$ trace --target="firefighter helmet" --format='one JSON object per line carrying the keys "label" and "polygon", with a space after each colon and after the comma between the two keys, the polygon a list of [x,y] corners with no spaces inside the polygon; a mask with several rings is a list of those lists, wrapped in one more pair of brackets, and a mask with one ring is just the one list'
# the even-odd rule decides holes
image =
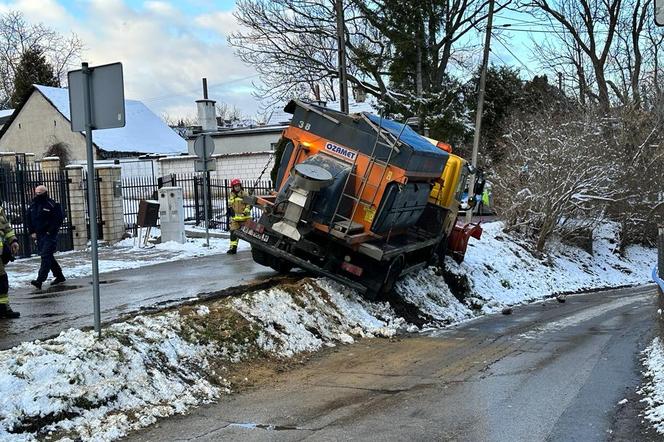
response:
{"label": "firefighter helmet", "polygon": [[235,178],[231,180],[231,187],[233,187],[237,185],[241,185],[241,183],[240,179],[236,178]]}

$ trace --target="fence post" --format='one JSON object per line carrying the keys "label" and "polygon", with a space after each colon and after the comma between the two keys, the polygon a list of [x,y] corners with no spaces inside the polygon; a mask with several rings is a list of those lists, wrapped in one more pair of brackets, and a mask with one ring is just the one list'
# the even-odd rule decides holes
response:
{"label": "fence post", "polygon": [[194,203],[196,223],[198,226],[201,221],[200,211],[199,204],[199,196],[200,198],[198,186],[199,184],[199,180],[197,176],[193,176]]}
{"label": "fence post", "polygon": [[212,195],[211,186],[210,171],[205,171],[206,176],[207,180],[204,180],[204,185],[206,185],[208,198],[207,200],[208,210],[207,209],[208,219],[205,221],[209,224],[213,218],[212,205]]}
{"label": "fence post", "polygon": [[664,225],[659,227],[658,244],[658,271],[660,279],[664,279]]}
{"label": "fence post", "polygon": [[41,170],[46,173],[54,173],[60,170],[60,158],[56,156],[46,157],[41,160]]}
{"label": "fence post", "polygon": [[228,231],[230,230],[230,226],[229,205],[229,201],[228,197],[229,189],[229,184],[227,179],[224,179],[224,190],[225,212],[225,221],[226,219],[225,227],[226,228],[222,230]]}
{"label": "fence post", "polygon": [[122,190],[121,192],[121,166],[109,165],[96,168],[100,178],[99,189],[99,202],[101,206],[101,218],[103,221],[103,238],[111,244],[122,239],[125,231],[124,220]]}
{"label": "fence post", "polygon": [[72,229],[73,250],[85,250],[87,247],[88,238],[85,206],[86,202],[86,198],[84,180],[84,166],[80,165],[70,165],[65,167],[67,168],[70,205],[69,221]]}

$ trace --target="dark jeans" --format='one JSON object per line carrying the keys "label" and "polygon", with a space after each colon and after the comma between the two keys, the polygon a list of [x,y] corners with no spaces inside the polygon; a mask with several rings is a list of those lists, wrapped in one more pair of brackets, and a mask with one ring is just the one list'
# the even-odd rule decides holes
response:
{"label": "dark jeans", "polygon": [[52,272],[55,278],[63,278],[64,276],[61,268],[54,256],[57,249],[57,235],[39,235],[37,239],[37,244],[41,260],[41,264],[38,275],[37,281],[44,282],[48,277],[49,272]]}

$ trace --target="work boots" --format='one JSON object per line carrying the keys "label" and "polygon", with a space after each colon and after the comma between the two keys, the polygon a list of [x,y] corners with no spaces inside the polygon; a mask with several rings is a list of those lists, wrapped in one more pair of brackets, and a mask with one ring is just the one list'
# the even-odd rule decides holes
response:
{"label": "work boots", "polygon": [[10,306],[7,304],[0,304],[0,319],[15,319],[20,317],[20,313],[12,310]]}
{"label": "work boots", "polygon": [[237,253],[237,246],[234,245],[229,248],[229,250],[225,253],[233,255]]}

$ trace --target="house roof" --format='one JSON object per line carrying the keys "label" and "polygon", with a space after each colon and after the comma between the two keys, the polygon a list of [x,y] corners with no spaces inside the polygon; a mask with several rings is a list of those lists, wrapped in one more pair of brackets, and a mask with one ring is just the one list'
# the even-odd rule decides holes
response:
{"label": "house roof", "polygon": [[14,112],[14,109],[8,109],[4,110],[0,110],[0,125],[3,125],[10,120],[11,117]]}
{"label": "house roof", "polygon": [[[125,127],[111,129],[95,130],[93,134],[93,142],[99,149],[109,152],[119,152],[155,154],[179,154],[187,151],[186,141],[177,134],[164,122],[141,102],[134,100],[125,100]],[[58,88],[39,85],[34,85],[36,91],[42,94],[66,119],[70,121],[69,92],[67,88]],[[0,132],[0,138],[4,134],[27,101],[27,98],[17,109],[10,119]]]}

